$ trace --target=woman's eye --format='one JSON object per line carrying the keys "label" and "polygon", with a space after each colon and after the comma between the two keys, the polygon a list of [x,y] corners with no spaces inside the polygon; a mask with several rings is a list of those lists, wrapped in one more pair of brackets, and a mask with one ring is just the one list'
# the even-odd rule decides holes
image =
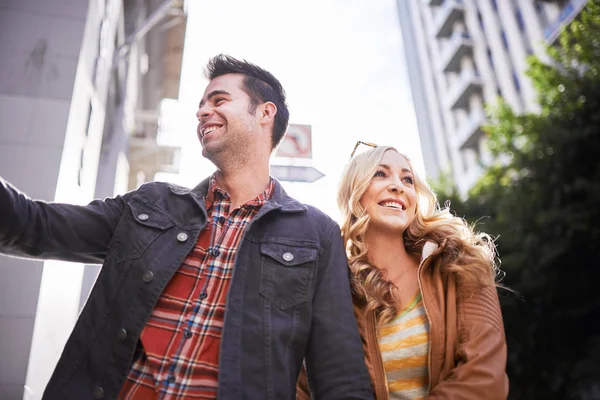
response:
{"label": "woman's eye", "polygon": [[386,176],[384,171],[380,170],[378,170],[374,175],[374,177],[384,177]]}
{"label": "woman's eye", "polygon": [[413,184],[413,178],[409,176],[405,177],[404,176],[403,180],[408,183],[411,184]]}
{"label": "woman's eye", "polygon": [[223,98],[219,98],[217,99],[216,99],[215,103],[217,106],[223,103],[226,100]]}

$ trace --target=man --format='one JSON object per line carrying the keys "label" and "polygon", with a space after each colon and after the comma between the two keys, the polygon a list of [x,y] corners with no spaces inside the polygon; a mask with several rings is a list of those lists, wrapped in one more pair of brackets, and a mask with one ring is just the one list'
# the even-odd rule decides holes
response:
{"label": "man", "polygon": [[315,399],[373,399],[373,395],[352,308],[345,255],[338,226],[322,213],[289,197],[269,174],[269,157],[285,134],[289,117],[282,86],[274,76],[256,65],[221,55],[210,60],[206,72],[210,82],[200,102],[197,131],[205,156],[214,163],[218,170],[192,190],[165,183],[152,182],[124,195],[80,206],[33,201],[0,179],[0,251],[10,255],[104,263],[100,274],[43,396],[52,399],[215,399],[294,399],[297,376],[304,360]]}

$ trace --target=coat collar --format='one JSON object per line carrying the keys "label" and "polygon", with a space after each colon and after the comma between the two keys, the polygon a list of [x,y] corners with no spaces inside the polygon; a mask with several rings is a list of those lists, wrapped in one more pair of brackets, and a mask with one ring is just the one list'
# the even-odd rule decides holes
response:
{"label": "coat collar", "polygon": [[[270,178],[274,180],[274,187],[272,195],[268,203],[272,203],[272,207],[279,208],[284,212],[298,212],[307,211],[308,209],[305,205],[294,199],[287,194],[278,180],[274,178]],[[169,183],[169,190],[176,195],[185,196],[187,195],[192,196],[199,205],[203,204],[205,196],[207,194],[210,182],[210,176],[191,189]]]}

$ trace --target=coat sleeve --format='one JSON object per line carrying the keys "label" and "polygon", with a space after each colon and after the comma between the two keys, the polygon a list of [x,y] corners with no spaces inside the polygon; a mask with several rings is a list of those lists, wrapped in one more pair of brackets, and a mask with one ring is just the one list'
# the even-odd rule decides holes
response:
{"label": "coat sleeve", "polygon": [[101,263],[107,254],[109,242],[126,206],[126,196],[103,200],[96,200],[85,206],[54,203],[31,199],[0,177],[0,253],[19,257],[41,259],[55,259],[69,261],[91,263]]}
{"label": "coat sleeve", "polygon": [[453,399],[474,399],[505,400],[508,395],[508,378],[506,374],[507,350],[503,323],[498,298],[495,287],[489,287],[469,297],[459,300],[459,342],[456,367],[445,376],[441,377],[439,384],[434,387],[426,398],[430,400]]}
{"label": "coat sleeve", "polygon": [[347,261],[339,228],[334,222],[328,240],[324,245],[318,266],[316,289],[313,301],[313,310],[311,332],[305,356],[306,373],[312,397],[321,400],[345,399],[374,399],[369,374],[365,363],[363,348],[354,314],[349,282]]}

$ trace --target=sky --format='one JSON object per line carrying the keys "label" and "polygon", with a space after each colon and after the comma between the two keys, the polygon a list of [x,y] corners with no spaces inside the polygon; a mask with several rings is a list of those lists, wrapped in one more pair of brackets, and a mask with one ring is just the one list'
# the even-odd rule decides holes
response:
{"label": "sky", "polygon": [[201,157],[201,148],[197,138],[195,113],[200,99],[208,82],[201,76],[204,66],[210,57],[223,52],[253,62],[273,73],[280,81],[286,91],[291,123],[312,125],[313,159],[308,163],[326,175],[313,183],[282,183],[288,194],[302,202],[316,206],[338,221],[336,190],[344,167],[357,140],[393,146],[413,160],[418,174],[425,175],[405,62],[395,0],[309,0],[297,1],[275,0],[222,0],[213,2],[193,0],[188,2],[188,24],[185,42],[179,98],[174,129],[170,129],[168,141],[182,146],[180,170],[178,176],[162,174],[156,178],[192,187],[215,170],[214,165]]}

